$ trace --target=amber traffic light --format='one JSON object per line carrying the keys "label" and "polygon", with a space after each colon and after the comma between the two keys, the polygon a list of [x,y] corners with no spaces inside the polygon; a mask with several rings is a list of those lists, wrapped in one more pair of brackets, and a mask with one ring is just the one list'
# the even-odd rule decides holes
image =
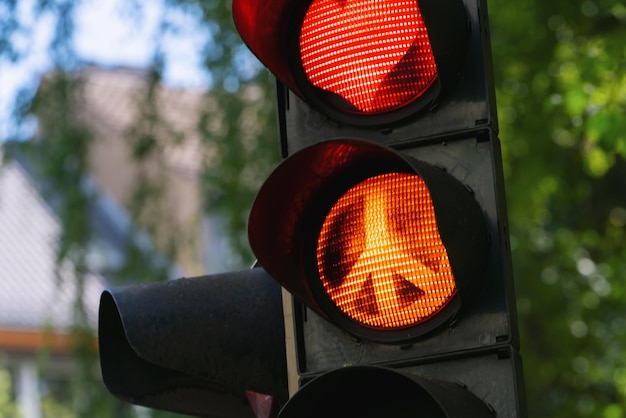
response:
{"label": "amber traffic light", "polygon": [[317,263],[321,283],[331,302],[350,318],[364,325],[378,329],[396,329],[420,324],[443,309],[456,293],[456,286],[447,252],[439,233],[434,209],[428,188],[419,175],[391,172],[368,178],[351,188],[335,202],[326,216],[320,230],[317,248]]}
{"label": "amber traffic light", "polygon": [[[453,318],[464,305],[470,305],[473,295],[480,291],[483,281],[488,240],[483,212],[468,188],[444,170],[402,155],[386,147],[367,141],[352,139],[337,139],[319,143],[294,154],[273,172],[262,187],[251,210],[249,228],[250,244],[262,266],[285,287],[322,315],[357,336],[387,343],[407,341],[428,333]],[[275,204],[288,201],[294,204]]]}

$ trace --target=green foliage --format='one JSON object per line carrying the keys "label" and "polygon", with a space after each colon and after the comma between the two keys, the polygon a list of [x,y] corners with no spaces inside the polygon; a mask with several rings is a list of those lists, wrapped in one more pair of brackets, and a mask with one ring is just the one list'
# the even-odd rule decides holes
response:
{"label": "green foliage", "polygon": [[489,4],[502,146],[505,154],[507,192],[518,298],[523,356],[530,416],[570,417],[575,416],[623,416],[626,412],[626,388],[623,375],[626,338],[622,322],[622,307],[626,289],[620,280],[624,274],[624,218],[626,198],[622,192],[626,175],[624,144],[626,99],[624,62],[626,35],[623,4],[616,1],[564,1],[548,2],[529,0],[515,6],[501,0],[491,0]]}
{"label": "green foliage", "polygon": [[250,266],[253,260],[247,239],[247,218],[253,199],[265,178],[278,161],[279,149],[277,138],[273,80],[267,72],[255,70],[258,64],[251,62],[234,27],[229,1],[169,0],[174,7],[190,7],[198,9],[206,25],[212,29],[213,39],[205,50],[205,66],[212,76],[215,86],[208,94],[210,102],[203,109],[198,126],[203,141],[207,148],[215,151],[214,158],[206,162],[203,172],[203,187],[207,211],[220,214],[225,220],[226,229],[231,237],[233,249],[240,259],[239,268]]}
{"label": "green foliage", "polygon": [[12,390],[11,377],[9,373],[3,366],[0,362],[0,418],[17,418],[21,417],[18,406],[12,401]]}
{"label": "green foliage", "polygon": [[[72,268],[78,290],[74,306],[74,326],[70,331],[73,342],[73,355],[80,366],[69,382],[72,389],[67,398],[61,401],[52,396],[42,398],[42,412],[45,417],[134,417],[130,404],[122,403],[108,394],[100,376],[98,356],[94,342],[95,335],[88,322],[83,297],[85,276],[88,272],[86,257],[92,235],[89,215],[94,193],[86,184],[89,175],[88,156],[92,139],[90,128],[77,116],[82,105],[82,80],[72,46],[73,8],[79,3],[62,1],[38,2],[38,13],[50,12],[56,19],[56,30],[50,53],[56,68],[42,80],[36,95],[21,108],[22,117],[37,116],[40,137],[31,141],[5,144],[10,157],[14,153],[26,156],[35,168],[35,174],[43,183],[41,190],[44,196],[53,207],[61,222],[61,235],[57,244],[57,275],[67,274],[68,266]],[[169,259],[149,246],[142,245],[137,231],[130,231],[127,238],[125,263],[114,276],[121,280],[163,280],[168,277]],[[149,84],[147,105],[142,107],[135,143],[134,154],[138,163],[153,151],[154,145],[146,141],[147,133],[158,123],[151,94],[158,83],[158,70],[154,81]],[[135,191],[134,206],[128,209],[135,221],[149,212],[160,195],[159,187],[144,178]],[[163,219],[161,215],[150,222],[159,223]],[[141,124],[145,120],[149,120],[146,131]],[[47,367],[44,360],[41,368]]]}
{"label": "green foliage", "polygon": [[278,158],[278,146],[275,125],[267,121],[275,121],[272,95],[268,80],[265,76],[260,82],[265,84],[251,83],[243,84],[239,93],[235,95],[218,88],[211,93],[224,113],[224,125],[218,130],[211,130],[209,126],[213,115],[207,112],[201,116],[200,130],[203,140],[210,146],[215,148],[217,158],[207,163],[204,170],[203,182],[208,210],[220,212],[226,220],[226,227],[231,236],[235,252],[241,257],[242,267],[252,265],[252,257],[247,238],[247,222],[248,212],[256,193]]}

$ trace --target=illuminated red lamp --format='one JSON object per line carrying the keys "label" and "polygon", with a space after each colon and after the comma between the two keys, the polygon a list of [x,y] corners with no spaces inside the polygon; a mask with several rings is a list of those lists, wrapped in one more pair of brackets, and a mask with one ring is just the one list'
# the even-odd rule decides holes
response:
{"label": "illuminated red lamp", "polygon": [[417,338],[436,329],[456,316],[481,288],[486,262],[488,240],[483,212],[471,192],[453,176],[426,163],[403,156],[388,148],[368,141],[347,139],[322,142],[302,150],[284,161],[270,176],[259,192],[251,210],[249,236],[251,246],[261,265],[294,296],[332,322],[358,337],[385,343],[397,343]]}
{"label": "illuminated red lamp", "polygon": [[265,0],[233,0],[233,17],[238,30],[251,51],[288,87],[322,112],[342,122],[364,126],[382,125],[396,122],[430,106],[460,73],[460,68],[467,55],[468,21],[462,0],[388,0],[382,1],[360,0],[315,0],[311,1]]}

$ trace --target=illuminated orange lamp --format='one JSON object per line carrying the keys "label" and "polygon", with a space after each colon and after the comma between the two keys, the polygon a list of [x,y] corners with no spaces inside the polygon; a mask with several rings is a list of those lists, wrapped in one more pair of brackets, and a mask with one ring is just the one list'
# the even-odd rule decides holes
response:
{"label": "illuminated orange lamp", "polygon": [[347,316],[369,327],[384,329],[394,329],[416,325],[425,321],[444,307],[456,293],[455,282],[447,252],[439,234],[433,205],[427,186],[419,176],[405,173],[388,173],[366,179],[349,190],[334,204],[323,223],[318,241],[317,259],[321,282],[329,298]]}
{"label": "illuminated orange lamp", "polygon": [[480,289],[486,262],[488,239],[482,210],[469,189],[450,174],[426,163],[406,157],[386,147],[364,140],[346,139],[322,142],[302,150],[284,161],[270,176],[261,189],[251,210],[249,235],[252,248],[262,266],[298,299],[332,322],[358,337],[386,343],[395,343],[417,338],[436,329],[450,320],[469,304],[474,293]]}

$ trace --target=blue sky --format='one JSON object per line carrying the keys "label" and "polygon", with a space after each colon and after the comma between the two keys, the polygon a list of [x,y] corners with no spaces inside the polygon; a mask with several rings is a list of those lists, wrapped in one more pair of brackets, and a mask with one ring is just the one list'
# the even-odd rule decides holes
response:
{"label": "blue sky", "polygon": [[[81,61],[110,66],[121,65],[140,68],[148,65],[155,49],[158,25],[165,10],[162,0],[152,0],[148,2],[140,2],[140,8],[128,6],[135,3],[122,0],[83,0],[76,10],[74,46]],[[17,45],[24,54],[22,59],[16,64],[0,60],[0,141],[4,140],[14,132],[14,125],[9,117],[17,91],[23,88],[34,91],[42,74],[51,68],[51,62],[47,53],[54,29],[54,18],[45,15],[35,20],[32,11],[35,0],[18,0],[18,17],[31,30],[16,37]],[[174,28],[162,39],[160,44],[165,54],[166,60],[164,79],[167,84],[183,87],[193,87],[206,88],[210,82],[209,76],[201,68],[200,50],[210,36],[193,15],[179,11],[167,10],[167,18]]]}

